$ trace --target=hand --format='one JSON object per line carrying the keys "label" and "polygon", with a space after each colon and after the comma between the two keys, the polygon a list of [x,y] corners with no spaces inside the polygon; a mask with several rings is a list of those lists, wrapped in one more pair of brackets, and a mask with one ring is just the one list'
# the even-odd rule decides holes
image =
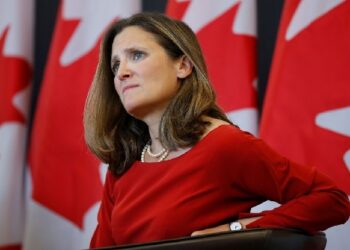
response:
{"label": "hand", "polygon": [[[192,236],[196,236],[200,235],[209,234],[220,232],[225,232],[230,231],[229,224],[225,224],[223,225],[218,226],[211,228],[205,229],[203,230],[195,231],[190,235]],[[252,222],[261,218],[261,216],[257,217],[254,217],[237,220],[242,224],[244,230],[246,227],[246,225]]]}

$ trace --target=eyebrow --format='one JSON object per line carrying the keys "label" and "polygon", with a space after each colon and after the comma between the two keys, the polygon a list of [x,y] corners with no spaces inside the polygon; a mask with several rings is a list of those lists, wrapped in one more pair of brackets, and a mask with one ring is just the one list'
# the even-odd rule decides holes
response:
{"label": "eyebrow", "polygon": [[[139,50],[146,51],[146,53],[148,49],[144,47],[134,46],[135,47],[130,47],[123,50],[124,53],[128,53],[133,52]],[[112,56],[111,61],[111,65],[113,65],[117,60],[118,62],[119,58],[117,55],[113,55],[115,56]]]}

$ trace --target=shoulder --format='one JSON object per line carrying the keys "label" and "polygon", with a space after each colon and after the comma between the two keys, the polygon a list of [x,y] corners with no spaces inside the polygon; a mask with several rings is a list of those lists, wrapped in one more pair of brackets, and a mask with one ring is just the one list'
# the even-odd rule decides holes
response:
{"label": "shoulder", "polygon": [[230,127],[231,123],[230,125],[228,122],[221,120],[209,117],[203,117],[203,121],[204,120],[210,123],[206,129],[202,136],[202,138],[206,137],[208,134],[215,130],[219,127],[224,126],[222,125],[227,125],[227,127]]}
{"label": "shoulder", "polygon": [[219,120],[220,119],[210,118],[206,117],[205,120],[210,122],[210,123],[202,137],[202,139],[208,135],[213,133],[213,136],[216,141],[219,140],[222,142],[226,141],[231,144],[233,139],[236,142],[251,142],[256,140],[258,139],[248,132],[242,130],[237,126],[231,124],[225,121]]}
{"label": "shoulder", "polygon": [[104,186],[108,189],[112,190],[115,184],[121,176],[116,175],[110,170],[112,169],[108,169],[105,175],[105,179]]}
{"label": "shoulder", "polygon": [[277,154],[261,139],[257,137],[246,131],[242,130],[237,126],[228,123],[224,121],[214,119],[209,121],[212,123],[208,126],[207,130],[202,139],[203,141],[202,143],[213,152],[220,153],[221,155],[225,155],[230,158],[235,156],[237,159],[244,158],[255,158],[255,159],[263,157],[275,158],[279,158]]}

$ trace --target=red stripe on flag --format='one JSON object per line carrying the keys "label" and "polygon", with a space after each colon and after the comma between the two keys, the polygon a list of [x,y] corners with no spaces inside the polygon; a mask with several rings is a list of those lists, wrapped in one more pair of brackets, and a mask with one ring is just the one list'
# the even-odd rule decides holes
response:
{"label": "red stripe on flag", "polygon": [[224,0],[216,1],[206,5],[200,5],[198,1],[181,1],[169,0],[167,7],[167,15],[184,21],[193,28],[196,33],[204,55],[207,64],[209,77],[217,95],[217,102],[229,116],[232,121],[244,129],[256,134],[257,120],[256,113],[257,102],[256,97],[256,90],[254,84],[257,77],[256,62],[256,30],[255,26],[256,18],[255,14],[256,6],[254,2],[243,1],[230,3]]}
{"label": "red stripe on flag", "polygon": [[[314,7],[319,9],[308,9],[304,1],[288,1],[286,4],[279,33],[261,124],[261,136],[272,146],[285,155],[296,161],[316,166],[331,177],[350,195],[350,164],[349,160],[350,140],[349,128],[350,90],[349,60],[350,56],[350,1],[340,2],[325,12],[320,11],[322,6],[316,2]],[[302,15],[296,16],[303,12],[314,13],[311,21]],[[287,37],[288,31],[295,36]],[[293,18],[298,18],[297,22],[292,22]]]}
{"label": "red stripe on flag", "polygon": [[60,9],[47,66],[37,107],[30,148],[30,161],[33,183],[33,198],[39,203],[67,219],[80,228],[83,228],[83,218],[86,212],[100,199],[102,188],[98,166],[100,162],[90,153],[85,144],[82,120],[85,101],[98,60],[98,44],[88,53],[70,65],[62,66],[60,62],[60,58],[72,35],[76,31],[79,20],[69,21],[63,19],[61,7]]}
{"label": "red stripe on flag", "polygon": [[0,250],[21,250],[22,248],[22,246],[20,245],[10,245],[6,246],[2,246],[1,245]]}

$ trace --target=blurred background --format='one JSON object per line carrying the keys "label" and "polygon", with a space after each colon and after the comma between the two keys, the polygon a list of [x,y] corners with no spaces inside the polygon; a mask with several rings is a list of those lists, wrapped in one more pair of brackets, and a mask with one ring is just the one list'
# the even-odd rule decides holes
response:
{"label": "blurred background", "polygon": [[[315,166],[334,180],[343,189],[350,195],[350,76],[348,71],[350,55],[350,0],[344,0],[170,0],[101,0],[0,0],[0,250],[35,249],[76,249],[87,248],[94,228],[106,170],[105,166],[89,152],[84,142],[82,119],[85,100],[98,60],[99,44],[104,31],[111,22],[141,11],[157,11],[184,21],[194,30],[201,44],[208,67],[210,79],[216,91],[218,102],[230,118],[242,128],[262,138],[277,151],[297,162]],[[341,250],[350,248],[350,223],[327,230],[327,250]],[[269,209],[277,204],[267,203],[254,209]]]}

